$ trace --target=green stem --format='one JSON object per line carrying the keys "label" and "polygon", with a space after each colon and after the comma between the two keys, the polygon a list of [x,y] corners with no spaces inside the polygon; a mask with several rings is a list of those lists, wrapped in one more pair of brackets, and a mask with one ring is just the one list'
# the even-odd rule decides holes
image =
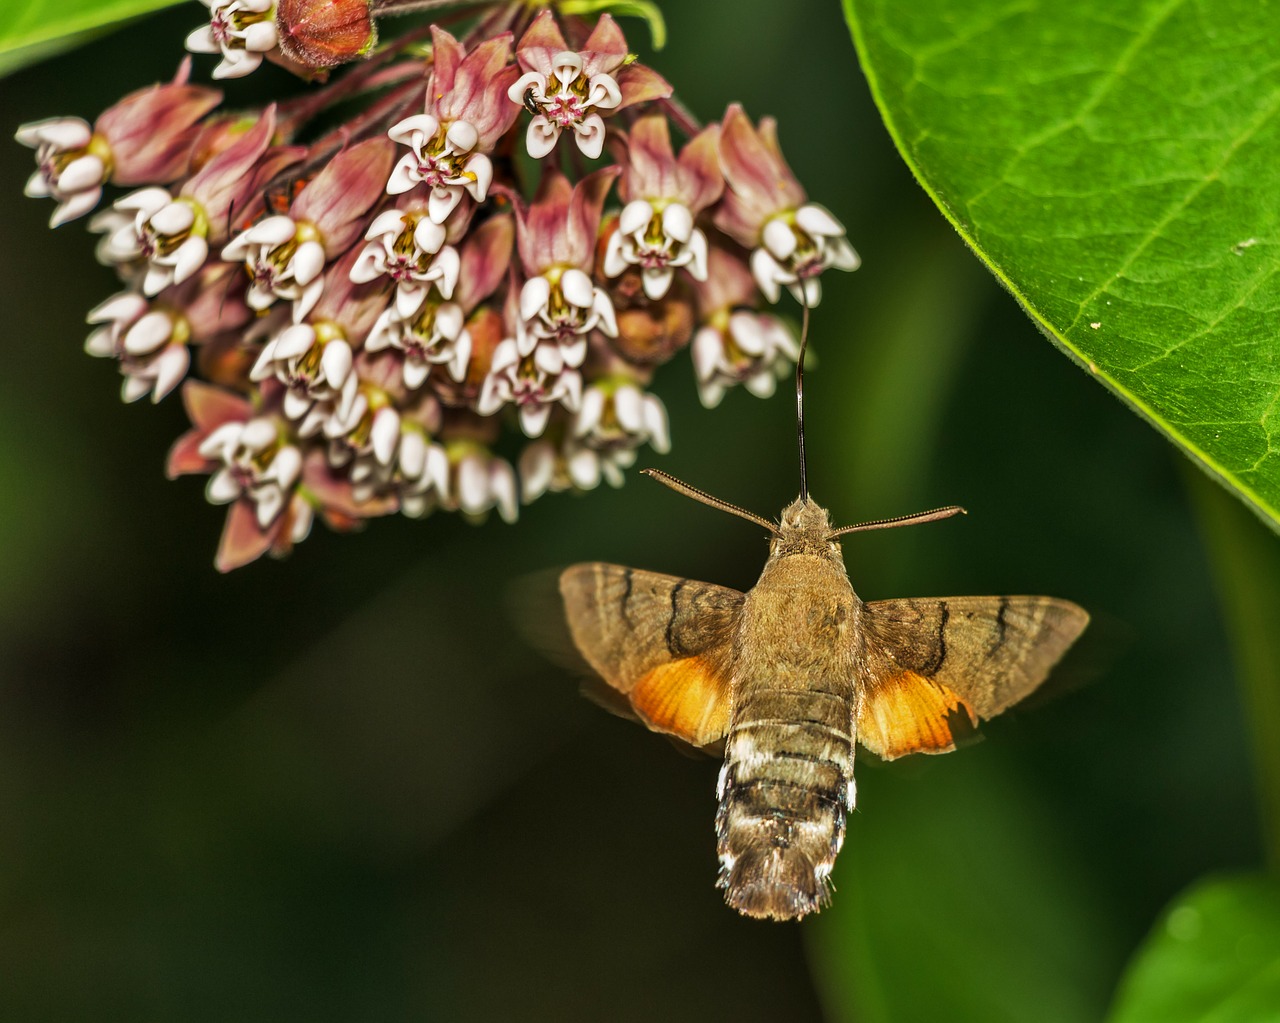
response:
{"label": "green stem", "polygon": [[1247,723],[1252,738],[1263,842],[1268,866],[1274,872],[1280,872],[1280,541],[1248,508],[1212,480],[1187,466],[1184,472],[1221,603]]}

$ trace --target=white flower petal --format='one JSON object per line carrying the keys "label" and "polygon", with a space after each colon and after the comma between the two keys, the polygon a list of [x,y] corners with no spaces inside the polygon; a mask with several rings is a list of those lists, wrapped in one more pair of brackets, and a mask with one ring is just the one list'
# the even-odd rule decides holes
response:
{"label": "white flower petal", "polygon": [[653,206],[647,201],[642,199],[635,199],[625,205],[619,217],[618,229],[622,234],[629,235],[642,231],[647,227],[654,214]]}
{"label": "white flower petal", "polygon": [[592,306],[593,310],[599,318],[598,329],[609,337],[618,337],[618,330],[614,308],[611,300],[606,292],[602,289],[595,289],[595,294]]}
{"label": "white flower petal", "polygon": [[413,153],[403,155],[394,168],[388,180],[385,190],[388,195],[397,195],[407,192],[416,186],[421,179],[418,171],[419,163]]}
{"label": "white flower petal", "polygon": [[284,508],[284,494],[280,487],[274,485],[261,488],[253,495],[256,501],[255,516],[259,528],[265,531],[275,520]]}
{"label": "white flower petal", "polygon": [[436,278],[436,287],[445,299],[451,299],[457,284],[460,271],[460,258],[457,250],[450,246],[445,246],[437,254],[432,263],[432,276]]}
{"label": "white flower petal", "polygon": [[149,376],[141,372],[127,374],[122,384],[121,395],[122,400],[127,403],[135,402],[151,392],[154,383]]}
{"label": "white flower petal", "polygon": [[589,159],[598,159],[602,154],[606,131],[603,119],[597,114],[592,113],[574,125],[575,140],[580,151]]}
{"label": "white flower petal", "polygon": [[180,283],[192,276],[205,262],[208,251],[208,246],[205,238],[193,236],[189,238],[180,245],[174,254],[173,273],[173,283]]}
{"label": "white flower petal", "polygon": [[521,499],[527,506],[548,490],[553,480],[555,471],[555,450],[548,441],[538,441],[526,446],[520,457],[519,464],[519,472],[521,484]]}
{"label": "white flower petal", "polygon": [[155,382],[152,394],[152,403],[157,403],[170,393],[185,376],[190,366],[190,353],[186,345],[172,345],[160,354],[154,365]]}
{"label": "white flower petal", "polygon": [[539,114],[530,121],[526,135],[526,144],[529,155],[535,159],[542,159],[554,150],[561,131],[560,125],[551,121],[543,114]]}
{"label": "white flower petal", "polygon": [[766,300],[772,303],[776,303],[780,297],[781,291],[779,279],[783,272],[781,268],[768,251],[763,248],[757,248],[751,252],[750,263],[751,271],[758,287]]}
{"label": "white flower petal", "polygon": [[582,395],[579,408],[574,427],[574,435],[580,437],[592,431],[600,424],[606,404],[606,399],[602,390],[598,387],[593,386],[586,389]]}
{"label": "white flower petal", "polygon": [[765,224],[761,236],[762,245],[780,263],[790,258],[797,248],[798,242],[796,235],[791,226],[781,217],[774,217]]}
{"label": "white flower petal", "polygon": [[167,343],[172,336],[174,324],[172,319],[166,312],[152,311],[144,315],[125,332],[123,340],[123,348],[128,355],[141,356],[151,354]]}
{"label": "white flower petal", "polygon": [[185,39],[184,45],[187,50],[194,53],[211,54],[220,52],[220,47],[214,37],[211,25],[205,25],[190,32]]}
{"label": "white flower petal", "polygon": [[351,371],[353,363],[353,352],[348,342],[340,338],[334,338],[325,344],[321,357],[321,371],[327,383],[336,390],[341,389]]}
{"label": "white flower petal", "polygon": [[383,407],[374,417],[370,435],[371,443],[375,458],[381,465],[390,465],[395,455],[400,436],[400,416],[393,407]]}
{"label": "white flower petal", "polygon": [[504,460],[495,458],[489,467],[490,487],[499,516],[507,523],[514,523],[518,518],[518,505],[514,469]]}
{"label": "white flower petal", "polygon": [[519,420],[522,431],[530,438],[540,437],[545,430],[550,414],[550,404],[531,404],[520,407]]}
{"label": "white flower petal", "polygon": [[447,230],[443,225],[428,218],[421,218],[416,225],[413,236],[415,244],[425,253],[430,254],[437,253],[445,243]]}
{"label": "white flower petal", "polygon": [[473,514],[479,513],[490,506],[488,473],[482,459],[478,456],[470,455],[463,458],[457,468],[458,503],[463,511]]}
{"label": "white flower petal", "polygon": [[665,208],[662,215],[663,230],[667,236],[683,244],[688,242],[693,234],[694,222],[690,210],[685,206],[679,203],[672,203]]}
{"label": "white flower petal", "polygon": [[263,450],[275,441],[277,436],[277,428],[275,422],[265,416],[249,420],[245,423],[239,437],[239,443],[252,452],[257,452]]}
{"label": "white flower petal", "polygon": [[479,135],[475,127],[465,120],[458,120],[453,123],[446,132],[446,142],[452,146],[455,152],[462,153],[472,150],[479,141]]}
{"label": "white flower petal", "polygon": [[405,387],[411,390],[416,390],[425,382],[429,375],[431,367],[429,362],[415,356],[410,356],[405,359],[402,369],[402,376]]}
{"label": "white flower petal", "polygon": [[624,272],[630,264],[624,253],[626,238],[620,229],[611,234],[607,243],[605,257],[602,269],[606,277],[615,278]]}
{"label": "white flower petal", "polygon": [[581,309],[591,308],[595,295],[596,290],[589,276],[581,270],[574,268],[564,271],[560,283],[561,291],[565,299],[571,304]]}
{"label": "white flower petal", "polygon": [[438,119],[429,114],[423,113],[409,116],[393,125],[387,132],[389,139],[412,146],[428,140],[437,132],[439,125]]}
{"label": "white flower petal", "polygon": [[696,379],[701,382],[711,379],[723,359],[723,343],[720,333],[713,326],[704,326],[697,331],[691,344],[691,356],[694,367]]}
{"label": "white flower petal", "polygon": [[292,420],[298,420],[303,418],[313,411],[320,411],[314,398],[306,391],[297,387],[289,387],[284,393],[282,404],[282,409],[286,417]]}
{"label": "white flower petal", "polygon": [[302,467],[302,457],[300,452],[297,448],[290,445],[284,447],[278,452],[273,460],[266,476],[276,480],[282,488],[287,489],[292,487],[300,475]]}
{"label": "white flower petal", "polygon": [[275,48],[278,43],[278,35],[274,22],[269,20],[255,23],[246,28],[243,34],[244,45],[247,51],[258,53],[265,53]]}
{"label": "white flower petal", "polygon": [[238,498],[241,493],[240,485],[229,468],[223,467],[211,476],[206,486],[206,497],[209,502],[216,505],[225,504]]}
{"label": "white flower petal", "polygon": [[461,200],[464,190],[462,185],[439,185],[431,190],[428,200],[428,217],[432,222],[443,225]]}
{"label": "white flower petal", "polygon": [[475,176],[473,181],[465,186],[468,192],[477,203],[483,202],[487,197],[492,182],[493,172],[492,163],[485,154],[475,154],[466,162],[465,171]]}
{"label": "white flower petal", "polygon": [[435,327],[442,337],[451,340],[459,338],[462,332],[465,320],[465,316],[461,307],[454,302],[445,302],[437,309],[435,319]]}
{"label": "white flower petal", "polygon": [[101,158],[94,155],[85,155],[74,160],[65,167],[57,180],[58,189],[63,192],[78,192],[101,184],[104,179],[105,167]]}
{"label": "white flower petal", "polygon": [[628,385],[624,385],[617,388],[614,394],[614,408],[618,423],[626,433],[636,435],[643,432],[644,422],[643,398],[638,388]]}
{"label": "white flower petal", "polygon": [[644,402],[644,424],[651,448],[658,453],[665,454],[670,451],[670,442],[668,420],[663,403],[655,395],[647,395]]}
{"label": "white flower petal", "polygon": [[601,477],[599,456],[594,452],[585,448],[579,448],[566,459],[566,469],[570,478],[576,487],[583,490],[591,490],[599,485]]}
{"label": "white flower petal", "polygon": [[670,287],[675,271],[670,265],[657,267],[646,267],[642,273],[642,284],[645,295],[651,300],[658,300],[665,296]]}
{"label": "white flower petal", "polygon": [[799,208],[795,213],[795,223],[804,231],[811,236],[825,236],[829,237],[844,236],[846,232],[845,227],[824,207],[818,204],[809,203]]}
{"label": "white flower petal", "polygon": [[274,341],[273,359],[282,361],[296,359],[309,351],[316,341],[316,333],[314,327],[308,324],[294,324],[284,329],[277,334]]}
{"label": "white flower petal", "polygon": [[532,319],[547,307],[551,292],[551,284],[545,277],[535,276],[526,281],[522,288],[520,295],[520,314],[523,320],[527,321]]}
{"label": "white flower petal", "polygon": [[96,188],[91,190],[80,192],[68,198],[57,207],[49,221],[50,227],[54,228],[84,215],[96,206],[101,196],[101,188]]}

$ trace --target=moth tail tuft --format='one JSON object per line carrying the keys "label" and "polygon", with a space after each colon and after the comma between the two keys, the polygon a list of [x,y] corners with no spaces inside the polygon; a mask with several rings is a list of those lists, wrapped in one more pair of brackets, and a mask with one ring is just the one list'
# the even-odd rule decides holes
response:
{"label": "moth tail tuft", "polygon": [[816,864],[796,848],[768,847],[745,851],[723,870],[720,885],[726,889],[725,899],[729,906],[750,917],[780,920],[800,919],[809,913],[816,912],[830,903],[829,879],[830,863]]}

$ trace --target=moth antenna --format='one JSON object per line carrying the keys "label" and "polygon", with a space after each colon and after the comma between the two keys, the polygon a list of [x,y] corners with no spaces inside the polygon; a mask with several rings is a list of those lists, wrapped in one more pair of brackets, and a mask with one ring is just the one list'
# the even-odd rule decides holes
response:
{"label": "moth antenna", "polygon": [[802,311],[802,322],[799,352],[796,369],[796,395],[800,488],[799,497],[802,502],[808,503],[807,470],[805,444],[803,379],[804,361],[806,352],[810,318],[810,309],[803,280],[800,285],[800,291]]}
{"label": "moth antenna", "polygon": [[717,498],[697,488],[693,487],[658,469],[649,468],[640,471],[677,492],[709,506],[745,519],[761,526],[774,535],[778,535],[779,531],[777,526],[764,518],[735,505]]}
{"label": "moth antenna", "polygon": [[967,514],[966,510],[959,506],[948,506],[937,509],[898,517],[871,521],[837,529],[827,534],[826,539],[830,540],[850,533],[919,524],[945,519],[961,514]]}

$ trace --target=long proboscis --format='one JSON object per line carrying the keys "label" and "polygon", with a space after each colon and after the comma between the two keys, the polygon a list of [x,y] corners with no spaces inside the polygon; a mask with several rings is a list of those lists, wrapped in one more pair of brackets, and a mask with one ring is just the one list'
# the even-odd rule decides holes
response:
{"label": "long proboscis", "polygon": [[959,506],[947,506],[940,508],[908,515],[871,521],[837,529],[827,534],[827,539],[833,539],[852,533],[920,524],[951,518],[956,515],[967,514],[966,510]]}
{"label": "long proboscis", "polygon": [[677,492],[716,509],[735,515],[761,526],[774,535],[780,534],[777,525],[758,515],[731,503],[715,497],[674,477],[662,470],[648,468],[640,471]]}

